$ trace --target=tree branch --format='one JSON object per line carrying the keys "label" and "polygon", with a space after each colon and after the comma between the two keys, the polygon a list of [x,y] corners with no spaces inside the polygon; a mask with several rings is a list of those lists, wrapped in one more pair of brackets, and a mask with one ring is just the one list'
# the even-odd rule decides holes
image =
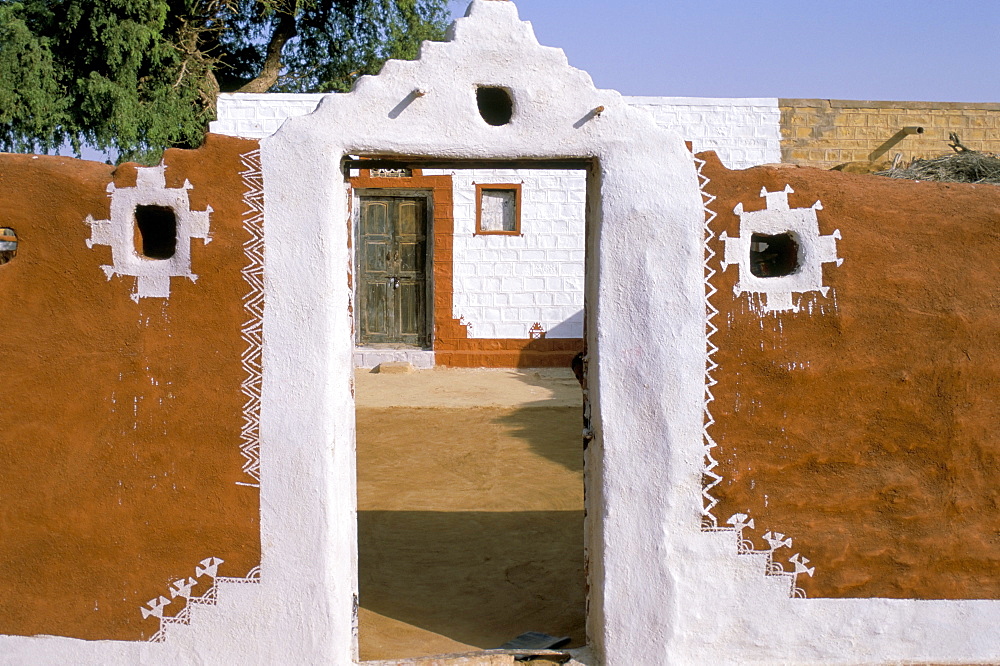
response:
{"label": "tree branch", "polygon": [[297,34],[293,7],[287,13],[281,12],[279,21],[272,34],[266,52],[266,56],[260,73],[235,91],[242,93],[261,93],[265,92],[275,85],[280,75],[282,67],[282,51],[285,44]]}

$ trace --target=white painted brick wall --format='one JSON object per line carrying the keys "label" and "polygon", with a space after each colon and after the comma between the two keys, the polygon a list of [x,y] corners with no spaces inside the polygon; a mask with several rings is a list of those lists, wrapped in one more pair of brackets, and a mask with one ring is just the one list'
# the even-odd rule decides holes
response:
{"label": "white painted brick wall", "polygon": [[672,97],[626,97],[625,103],[651,111],[658,125],[674,130],[684,139],[692,142],[694,151],[715,150],[724,164],[730,169],[742,169],[757,165],[781,162],[780,139],[780,111],[777,98],[694,98]]}
{"label": "white painted brick wall", "polygon": [[[475,338],[528,338],[530,329],[537,321],[551,338],[581,338],[583,331],[583,308],[585,189],[586,176],[583,170],[477,170],[424,171],[425,175],[447,173],[453,176],[454,218],[454,316],[469,324],[469,336]],[[521,236],[475,235],[475,183],[522,183]]]}
{"label": "white painted brick wall", "polygon": [[298,94],[266,93],[260,94],[238,93],[227,93],[218,95],[217,106],[217,120],[210,123],[209,132],[241,137],[259,139],[273,134],[287,117],[307,115],[313,111],[325,94]]}
{"label": "white painted brick wall", "polygon": [[[584,261],[585,174],[581,171],[525,170],[425,170],[426,175],[445,173],[453,174],[455,233],[454,260],[454,315],[469,324],[469,335],[474,338],[528,338],[533,323],[540,323],[549,338],[582,338]],[[780,161],[780,112],[777,99],[646,97],[624,97],[627,103],[650,111],[659,125],[670,128],[692,143],[695,151],[716,150],[726,167],[737,169]],[[211,132],[260,139],[275,132],[285,118],[311,113],[325,94],[220,94],[216,120],[210,126]],[[475,236],[475,187],[475,183],[522,182],[522,236]]]}
{"label": "white painted brick wall", "polygon": [[[672,129],[685,139],[692,141],[695,152],[714,149],[728,168],[741,169],[761,164],[780,162],[780,111],[777,98],[706,98],[625,96],[626,103],[650,111],[659,125]],[[217,120],[210,124],[210,132],[250,138],[262,138],[274,133],[286,118],[311,113],[325,94],[282,94],[276,93],[254,94],[227,93],[219,96],[217,106]]]}

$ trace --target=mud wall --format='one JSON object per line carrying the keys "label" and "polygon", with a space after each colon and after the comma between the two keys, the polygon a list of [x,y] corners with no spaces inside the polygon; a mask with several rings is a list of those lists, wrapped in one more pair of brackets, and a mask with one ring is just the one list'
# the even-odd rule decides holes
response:
{"label": "mud wall", "polygon": [[[247,300],[254,272],[243,246],[253,240],[243,224],[246,210],[243,156],[257,150],[256,142],[210,135],[201,150],[166,152],[164,168],[115,167],[67,158],[23,155],[0,155],[0,219],[17,233],[17,256],[0,267],[0,347],[0,468],[4,469],[0,499],[0,634],[139,641],[160,638],[161,618],[183,618],[189,601],[210,593],[217,578],[253,578],[260,556],[254,391],[259,391],[259,349],[244,339],[245,327],[260,321]],[[142,257],[145,247],[134,222],[135,205],[170,203],[177,221],[176,246],[171,260]]]}
{"label": "mud wall", "polygon": [[[811,561],[795,584],[809,597],[873,597],[919,599],[1000,599],[1000,547],[996,509],[1000,496],[994,477],[1000,469],[998,371],[993,360],[1000,338],[1000,310],[995,281],[1000,265],[1000,187],[920,183],[801,169],[759,167],[741,172],[727,171],[709,154],[704,172],[711,180],[705,191],[714,196],[711,249],[719,261],[712,276],[714,316],[711,424],[707,431],[717,445],[710,454],[719,462],[707,479],[714,517],[724,526],[734,514],[756,522],[742,533],[754,550],[770,551],[792,571],[788,558],[797,552]],[[785,277],[747,275],[745,258],[732,255],[755,249],[737,243],[767,218],[766,235],[797,227],[804,215],[818,222],[817,238],[799,238],[799,273],[818,267],[822,272],[820,283],[794,286],[785,305],[780,305]]]}

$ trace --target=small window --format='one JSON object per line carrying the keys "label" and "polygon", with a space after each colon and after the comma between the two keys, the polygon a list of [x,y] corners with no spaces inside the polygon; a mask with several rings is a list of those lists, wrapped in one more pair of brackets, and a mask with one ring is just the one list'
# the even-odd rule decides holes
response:
{"label": "small window", "polygon": [[177,223],[176,216],[172,208],[164,206],[150,205],[138,205],[134,214],[136,226],[136,245],[140,255],[148,259],[161,260],[172,258],[175,254],[177,242]]}
{"label": "small window", "polygon": [[0,227],[0,265],[7,263],[13,259],[17,251],[18,241],[15,231],[11,228]]}
{"label": "small window", "polygon": [[752,275],[763,278],[780,277],[790,275],[796,271],[799,262],[798,253],[799,245],[794,235],[790,231],[776,235],[752,234],[750,248],[750,268]]}
{"label": "small window", "polygon": [[513,102],[509,91],[500,87],[479,86],[476,93],[478,106],[481,117],[489,124],[493,126],[502,126],[507,124],[511,121],[513,112]]}
{"label": "small window", "polygon": [[476,234],[520,235],[521,184],[476,184]]}

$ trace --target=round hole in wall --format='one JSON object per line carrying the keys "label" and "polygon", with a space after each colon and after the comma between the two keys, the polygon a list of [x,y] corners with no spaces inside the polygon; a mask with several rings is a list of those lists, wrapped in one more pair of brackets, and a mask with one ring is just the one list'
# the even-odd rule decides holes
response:
{"label": "round hole in wall", "polygon": [[479,86],[476,91],[478,107],[481,117],[489,124],[495,126],[501,126],[509,123],[513,113],[513,101],[509,91],[505,88],[492,86]]}
{"label": "round hole in wall", "polygon": [[755,277],[768,278],[787,276],[795,272],[799,264],[798,254],[799,244],[793,232],[787,232],[774,235],[752,233],[750,248],[750,270]]}
{"label": "round hole in wall", "polygon": [[14,229],[5,227],[0,227],[0,265],[7,263],[13,259],[17,251],[18,241]]}

